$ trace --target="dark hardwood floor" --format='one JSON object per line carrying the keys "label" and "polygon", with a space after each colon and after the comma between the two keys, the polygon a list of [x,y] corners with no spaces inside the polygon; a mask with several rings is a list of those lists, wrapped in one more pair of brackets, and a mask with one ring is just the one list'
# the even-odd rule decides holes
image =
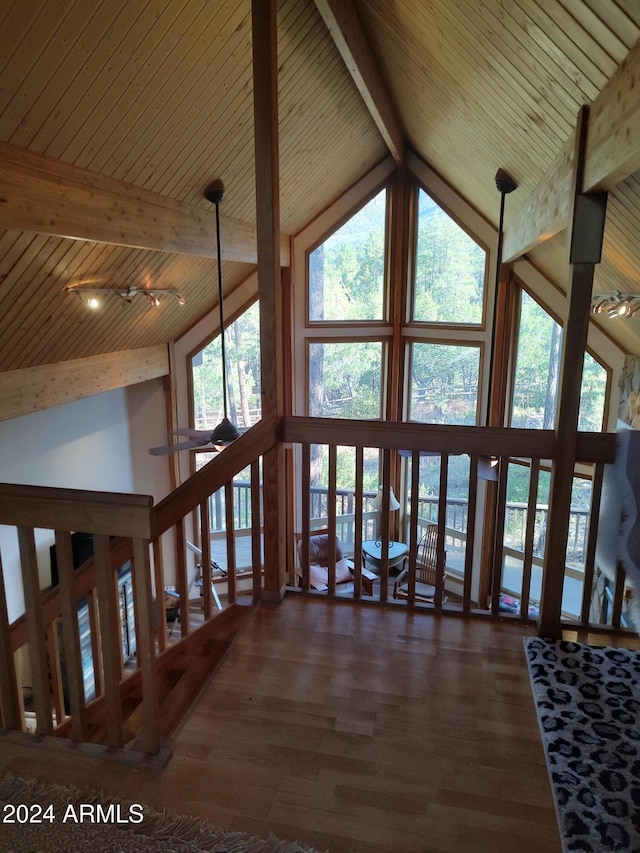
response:
{"label": "dark hardwood floor", "polygon": [[211,819],[218,826],[305,842],[332,853],[472,853],[560,853],[560,843],[523,648],[523,637],[533,633],[533,627],[411,612],[403,608],[360,607],[288,595],[282,605],[262,604],[174,738],[172,759],[163,770],[127,765],[111,757],[83,757],[71,748],[61,753],[0,742],[0,767],[23,775],[97,787],[108,793]]}

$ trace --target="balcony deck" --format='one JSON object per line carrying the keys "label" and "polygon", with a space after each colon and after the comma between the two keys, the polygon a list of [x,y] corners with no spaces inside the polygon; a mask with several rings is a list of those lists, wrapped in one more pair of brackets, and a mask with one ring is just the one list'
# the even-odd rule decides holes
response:
{"label": "balcony deck", "polygon": [[75,754],[72,745],[64,753],[2,744],[0,769],[70,784],[92,784],[108,793],[207,818],[222,827],[305,842],[332,853],[450,853],[513,853],[560,853],[560,843],[521,639],[534,628],[499,622],[411,613],[403,609],[367,607],[288,596],[282,605],[262,604],[175,738],[173,756],[164,770],[128,766],[112,757],[88,758]]}

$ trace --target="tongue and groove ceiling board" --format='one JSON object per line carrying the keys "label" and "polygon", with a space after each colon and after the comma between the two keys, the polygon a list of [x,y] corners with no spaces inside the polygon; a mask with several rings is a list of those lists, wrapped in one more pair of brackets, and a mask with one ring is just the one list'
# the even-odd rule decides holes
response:
{"label": "tongue and groove ceiling board", "polygon": [[[221,213],[255,226],[250,0],[147,0],[14,0],[0,8],[0,140],[210,212],[202,193],[213,178],[221,177],[226,187]],[[520,185],[507,201],[507,218],[518,210],[573,132],[580,104],[592,102],[640,36],[640,2],[632,0],[352,0],[365,37],[385,83],[409,146],[495,224],[500,201],[493,178],[499,166],[509,171]],[[216,305],[216,262],[208,258],[57,237],[10,229],[0,232],[0,371],[157,345],[172,340]],[[293,235],[387,154],[385,144],[313,0],[281,0],[278,11],[281,215],[281,232]],[[596,290],[640,290],[639,193],[634,175],[611,192],[603,263],[598,271]],[[91,315],[77,298],[62,292],[65,284],[94,280],[115,287],[174,287],[186,295],[184,308],[168,300],[155,310],[143,299],[128,305],[115,300]],[[560,235],[535,250],[531,256],[547,276],[566,286],[564,238]],[[251,270],[247,263],[223,262],[225,289],[237,288]],[[640,328],[634,319],[622,329],[624,347],[640,352]]]}

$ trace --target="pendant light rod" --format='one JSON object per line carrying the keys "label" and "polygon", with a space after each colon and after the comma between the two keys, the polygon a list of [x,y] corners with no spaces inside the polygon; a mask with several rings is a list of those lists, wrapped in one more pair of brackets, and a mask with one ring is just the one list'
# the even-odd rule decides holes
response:
{"label": "pendant light rod", "polygon": [[221,263],[221,237],[219,205],[224,196],[224,185],[222,181],[218,179],[211,184],[205,191],[204,195],[207,200],[215,205],[217,249],[218,283],[219,309],[221,343],[222,363],[223,397],[224,419],[228,420],[227,387],[227,368],[225,338],[225,330],[223,300],[223,287]]}
{"label": "pendant light rod", "polygon": [[496,187],[501,194],[495,274],[492,332],[490,354],[487,405],[486,425],[489,425],[490,417],[492,391],[494,378],[496,337],[496,327],[498,300],[498,291],[500,276],[503,236],[505,201],[506,195],[517,189],[517,184],[506,171],[500,168],[497,172],[495,178]]}

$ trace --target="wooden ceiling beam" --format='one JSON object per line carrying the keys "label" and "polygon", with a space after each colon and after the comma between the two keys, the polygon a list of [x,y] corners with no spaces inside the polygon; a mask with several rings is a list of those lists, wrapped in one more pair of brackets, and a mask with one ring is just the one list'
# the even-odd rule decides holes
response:
{"label": "wooden ceiling beam", "polygon": [[61,362],[17,369],[0,373],[0,420],[5,420],[56,406],[96,394],[164,376],[169,372],[168,350],[166,344],[152,347],[123,351]]}
{"label": "wooden ceiling beam", "polygon": [[[597,96],[590,107],[586,145],[583,190],[585,194],[610,190],[640,169],[640,41],[632,49]],[[571,207],[571,184],[575,134],[568,138],[549,169],[520,209],[513,222],[505,228],[502,261],[507,263],[515,260],[568,226]]]}
{"label": "wooden ceiling beam", "polygon": [[315,0],[316,5],[360,93],[394,160],[399,164],[404,162],[405,149],[404,134],[395,108],[363,30],[357,13],[351,0]]}
{"label": "wooden ceiling beam", "polygon": [[[156,251],[180,253],[208,257],[217,257],[215,237],[215,213],[91,171],[0,141],[0,228],[44,233],[67,238],[119,245]],[[221,215],[222,259],[257,264],[257,229],[251,224]],[[289,266],[289,238],[284,234],[280,241],[281,266]]]}

